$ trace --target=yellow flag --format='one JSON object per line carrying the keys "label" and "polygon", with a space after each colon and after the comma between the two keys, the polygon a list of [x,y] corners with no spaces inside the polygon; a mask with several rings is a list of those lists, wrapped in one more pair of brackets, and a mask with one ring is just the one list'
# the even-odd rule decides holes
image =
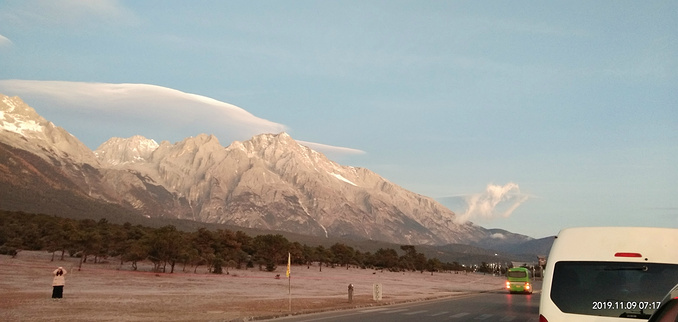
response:
{"label": "yellow flag", "polygon": [[288,253],[288,259],[286,275],[289,279],[290,276],[290,270],[291,260],[291,256],[289,252]]}

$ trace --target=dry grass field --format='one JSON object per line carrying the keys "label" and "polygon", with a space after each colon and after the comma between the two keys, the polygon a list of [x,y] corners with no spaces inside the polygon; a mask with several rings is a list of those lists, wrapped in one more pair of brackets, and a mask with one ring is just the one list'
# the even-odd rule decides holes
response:
{"label": "dry grass field", "polygon": [[[184,273],[179,265],[174,273],[150,273],[151,263],[141,263],[138,271],[132,271],[129,263],[122,266],[115,262],[86,263],[78,270],[79,258],[52,259],[51,253],[22,251],[15,258],[0,254],[0,321],[244,321],[325,310],[381,305],[460,295],[464,293],[500,289],[503,285],[504,278],[481,274],[427,273],[409,272],[401,273],[354,268],[323,268],[321,273],[317,266],[292,266],[292,280],[285,279],[285,266],[278,267],[277,272],[264,272],[257,269],[239,270],[231,269],[229,275],[208,274],[203,266],[195,274],[191,268]],[[51,298],[52,270],[61,265],[68,271],[63,299],[55,302]],[[384,297],[379,302],[372,300],[373,283],[381,283]],[[353,303],[348,302],[348,284],[354,284]],[[291,297],[289,292],[288,281],[291,285]]]}

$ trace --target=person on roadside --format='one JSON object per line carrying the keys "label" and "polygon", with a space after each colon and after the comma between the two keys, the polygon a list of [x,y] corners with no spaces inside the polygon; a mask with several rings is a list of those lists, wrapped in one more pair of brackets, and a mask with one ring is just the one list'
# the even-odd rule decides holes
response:
{"label": "person on roadside", "polygon": [[68,272],[62,267],[58,267],[57,269],[53,271],[53,275],[54,275],[52,286],[53,286],[52,299],[57,300],[57,299],[61,299],[63,296],[63,290],[65,283],[65,274]]}

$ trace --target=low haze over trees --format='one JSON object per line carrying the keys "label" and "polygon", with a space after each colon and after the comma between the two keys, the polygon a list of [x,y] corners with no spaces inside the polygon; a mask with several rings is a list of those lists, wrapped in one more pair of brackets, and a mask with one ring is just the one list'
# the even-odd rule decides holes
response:
{"label": "low haze over trees", "polygon": [[221,274],[230,270],[257,267],[263,270],[273,271],[280,265],[286,265],[288,251],[294,264],[310,266],[316,263],[320,271],[324,267],[353,267],[408,271],[434,272],[439,271],[464,270],[459,263],[442,263],[436,258],[428,258],[411,245],[400,246],[402,255],[392,248],[380,248],[374,253],[362,252],[342,243],[336,243],[328,248],[321,245],[315,247],[290,241],[280,234],[259,235],[252,237],[240,231],[199,229],[191,232],[181,231],[172,225],[153,228],[127,223],[121,225],[109,223],[105,218],[98,221],[89,219],[77,220],[52,216],[0,211],[0,254],[14,256],[22,250],[40,250],[52,252],[52,260],[59,260],[67,256],[80,257],[80,263],[96,263],[103,260],[119,260],[121,265],[130,265],[131,269],[136,270],[138,261],[152,262],[154,271],[172,273],[178,270],[196,272],[200,270]]}

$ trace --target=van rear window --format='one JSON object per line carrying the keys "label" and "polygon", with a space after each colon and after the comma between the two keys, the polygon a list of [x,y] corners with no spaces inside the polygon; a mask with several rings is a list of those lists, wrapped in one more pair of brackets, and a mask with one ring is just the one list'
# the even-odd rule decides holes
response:
{"label": "van rear window", "polygon": [[678,282],[678,265],[671,264],[613,262],[594,262],[573,261],[555,263],[552,281],[550,297],[562,312],[568,313],[601,316],[637,318],[647,319],[659,306],[662,299]]}

